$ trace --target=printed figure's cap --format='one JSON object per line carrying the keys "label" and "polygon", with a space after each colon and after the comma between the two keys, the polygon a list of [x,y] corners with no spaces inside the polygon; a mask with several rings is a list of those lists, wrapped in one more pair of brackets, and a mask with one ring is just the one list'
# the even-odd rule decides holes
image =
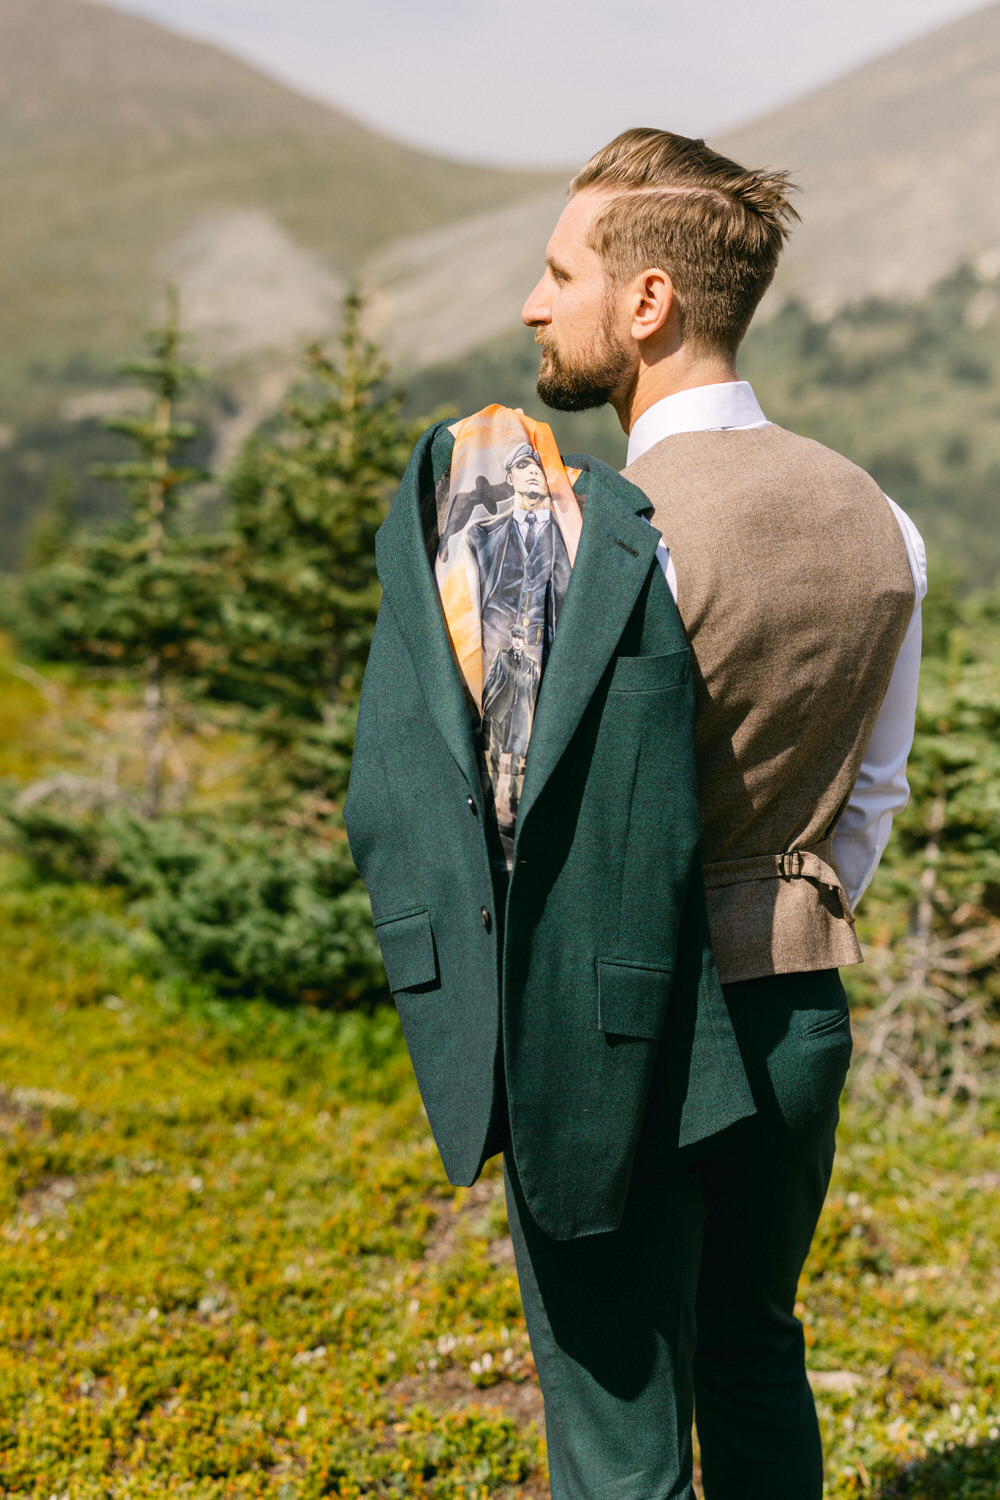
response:
{"label": "printed figure's cap", "polygon": [[504,461],[504,472],[509,472],[516,462],[523,457],[531,458],[541,468],[541,462],[538,454],[528,442],[522,442],[510,451]]}
{"label": "printed figure's cap", "polygon": [[510,636],[513,641],[516,638],[524,640],[526,637],[526,630],[521,626],[516,624],[510,627]]}

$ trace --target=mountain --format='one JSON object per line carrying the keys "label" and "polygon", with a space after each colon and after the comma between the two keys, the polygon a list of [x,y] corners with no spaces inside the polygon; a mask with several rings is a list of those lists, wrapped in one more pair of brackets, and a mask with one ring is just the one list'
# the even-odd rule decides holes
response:
{"label": "mountain", "polygon": [[358,260],[392,234],[428,229],[528,193],[552,178],[539,173],[492,170],[446,161],[387,140],[326,106],[306,100],[218,50],[87,0],[0,0],[0,395],[23,407],[25,385],[86,363],[98,367],[131,351],[169,276],[191,291],[193,320],[208,332],[209,354],[243,356],[257,348],[293,343],[329,322],[330,311]]}
{"label": "mountain", "polygon": [[[306,340],[332,331],[344,285],[359,273],[369,300],[368,323],[411,388],[415,407],[446,399],[470,408],[492,398],[533,404],[534,346],[519,325],[518,312],[540,269],[546,240],[565,198],[565,175],[480,169],[411,150],[273,82],[225,54],[89,0],[0,0],[0,566],[20,556],[32,517],[59,469],[74,476],[77,512],[94,516],[114,505],[112,492],[86,477],[89,461],[119,452],[99,421],[135,397],[113,376],[116,362],[137,352],[169,280],[177,283],[193,354],[211,376],[202,405],[211,429],[200,457],[219,461],[280,402]],[[1000,138],[1000,3],[897,50],[715,143],[740,160],[790,168],[800,184],[802,217],[747,347],[746,365],[776,418],[828,441],[868,466],[975,582],[988,582],[1000,563],[995,497],[1000,478]],[[554,422],[563,445],[621,459],[622,439],[607,411]]]}
{"label": "mountain", "polygon": [[777,284],[780,301],[795,295],[822,314],[870,295],[919,295],[962,261],[980,262],[990,278],[1000,269],[1000,5],[994,4],[912,42],[725,138],[718,146],[741,161],[789,167],[803,191],[797,205],[804,221],[795,229]]}
{"label": "mountain", "polygon": [[[838,449],[863,466],[917,519],[932,550],[969,586],[996,588],[1000,564],[1000,10],[996,4],[893,52],[803,99],[714,143],[740,161],[790,168],[803,189],[797,203],[802,216],[740,361],[772,419]],[[519,301],[537,278],[545,241],[560,206],[556,192],[385,246],[378,252],[372,325],[411,375],[412,400],[423,408],[448,398],[465,411],[495,400],[532,408],[538,351],[517,324]],[[552,417],[564,450],[585,450],[621,466],[626,446],[612,413]],[[492,295],[462,267],[503,267]],[[477,349],[478,334],[492,320],[489,346]]]}
{"label": "mountain", "polygon": [[[370,326],[402,368],[417,368],[459,356],[516,326],[521,300],[537,275],[547,235],[564,199],[563,175],[501,171],[448,162],[387,140],[326,106],[302,98],[219,51],[88,0],[0,0],[0,394],[22,409],[38,379],[104,366],[132,347],[165,280],[180,282],[186,324],[199,336],[198,355],[214,366],[295,350],[307,335],[328,328],[346,277],[360,269],[371,300]],[[768,306],[772,312],[791,296],[824,314],[867,295],[918,295],[962,260],[1000,267],[1000,3],[893,52],[716,143],[741,160],[789,167],[801,185],[801,215]]]}
{"label": "mountain", "polygon": [[[771,314],[792,297],[824,315],[867,296],[918,296],[963,261],[975,262],[990,277],[1000,268],[1000,4],[995,4],[902,47],[774,113],[713,142],[717,149],[749,164],[789,168],[802,190],[796,202],[801,214],[763,313]],[[372,329],[402,363],[413,366],[456,357],[475,347],[481,328],[514,327],[521,302],[540,272],[544,246],[564,197],[556,190],[430,233],[409,233],[381,250],[368,269]]]}
{"label": "mountain", "polygon": [[[797,203],[802,215],[740,360],[772,419],[836,447],[867,469],[917,519],[932,550],[965,586],[995,588],[1000,569],[1000,5],[996,4],[923,37],[713,144],[741,161],[791,169],[802,190]],[[380,249],[369,263],[372,325],[408,375],[414,405],[424,410],[445,399],[469,411],[492,399],[533,408],[537,352],[517,320],[520,303],[540,271],[544,245],[563,200],[552,191],[436,231],[412,234]],[[551,418],[564,451],[591,451],[619,466],[624,460],[625,441],[611,412]]]}
{"label": "mountain", "polygon": [[86,477],[92,461],[121,455],[98,421],[130,400],[114,373],[118,362],[141,352],[141,334],[161,314],[166,283],[179,285],[184,329],[193,335],[191,354],[210,372],[214,455],[223,458],[280,402],[306,342],[335,328],[342,292],[361,259],[393,235],[426,231],[531,194],[554,180],[552,174],[491,169],[450,162],[391,141],[324,105],[306,100],[222,52],[89,0],[0,0],[0,567],[15,560],[56,468],[75,475],[78,509],[91,515],[114,503],[109,489]]}

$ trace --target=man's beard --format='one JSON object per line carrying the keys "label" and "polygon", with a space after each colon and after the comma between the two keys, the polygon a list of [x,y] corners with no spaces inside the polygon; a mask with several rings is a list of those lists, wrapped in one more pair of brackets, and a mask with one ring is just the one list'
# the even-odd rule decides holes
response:
{"label": "man's beard", "polygon": [[552,345],[546,343],[544,329],[535,337],[544,351],[536,386],[538,396],[550,408],[565,411],[580,411],[605,405],[622,389],[629,371],[630,361],[629,351],[619,339],[614,327],[613,309],[608,305],[600,328],[584,350],[572,359],[564,359]]}

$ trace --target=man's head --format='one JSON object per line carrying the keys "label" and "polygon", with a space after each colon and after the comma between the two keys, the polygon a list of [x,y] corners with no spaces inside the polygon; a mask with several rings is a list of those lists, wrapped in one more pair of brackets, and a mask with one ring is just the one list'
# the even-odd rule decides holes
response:
{"label": "man's head", "polygon": [[510,643],[516,660],[520,660],[524,647],[526,632],[520,625],[513,625],[510,631]]}
{"label": "man's head", "polygon": [[522,509],[531,510],[547,507],[549,502],[549,491],[539,457],[529,443],[521,442],[505,458],[505,470],[507,481],[514,488],[516,502]]}
{"label": "man's head", "polygon": [[684,359],[732,363],[755,309],[771,281],[795,211],[788,200],[789,184],[786,173],[749,170],[709,149],[705,143],[653,129],[633,129],[619,136],[589,161],[570,185],[570,200],[548,245],[545,272],[521,314],[543,349],[538,389],[543,400],[561,409],[582,409],[611,400],[621,415],[642,364],[682,350]]}

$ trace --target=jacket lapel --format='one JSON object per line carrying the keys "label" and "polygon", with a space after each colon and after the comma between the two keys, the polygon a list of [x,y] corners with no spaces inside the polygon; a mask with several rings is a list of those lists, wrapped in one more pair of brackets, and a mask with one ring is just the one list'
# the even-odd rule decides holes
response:
{"label": "jacket lapel", "polygon": [[651,509],[647,498],[608,471],[621,495],[611,492],[609,482],[594,472],[585,504],[582,536],[540,691],[533,725],[518,819],[520,829],[570,742],[623,633],[648,574],[661,534],[641,517]]}
{"label": "jacket lapel", "polygon": [[395,501],[376,538],[377,570],[384,594],[415,667],[428,711],[479,802],[482,795],[465,691],[448,634],[429,562],[421,523],[419,490],[426,454],[436,429],[432,429],[415,451]]}

